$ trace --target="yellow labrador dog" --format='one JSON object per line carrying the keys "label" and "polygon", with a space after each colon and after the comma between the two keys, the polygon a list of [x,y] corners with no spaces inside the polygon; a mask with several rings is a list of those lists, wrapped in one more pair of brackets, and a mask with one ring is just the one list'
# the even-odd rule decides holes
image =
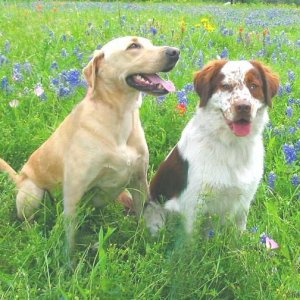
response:
{"label": "yellow labrador dog", "polygon": [[146,174],[148,166],[148,150],[139,115],[139,108],[141,104],[141,91],[155,95],[162,95],[175,90],[173,82],[163,80],[156,73],[170,71],[176,64],[179,58],[179,49],[166,46],[154,46],[148,39],[128,36],[115,39],[104,45],[102,49],[95,51],[92,59],[83,71],[89,86],[86,96],[65,119],[49,139],[34,152],[18,174],[4,161],[0,159],[0,170],[6,171],[16,183],[18,190],[16,202],[18,218],[31,218],[39,206],[45,190],[51,191],[58,186],[63,186],[64,208],[64,213],[66,220],[66,233],[69,247],[72,248],[74,243],[76,208],[84,193],[93,188],[97,189],[99,193],[98,197],[101,201],[114,200],[127,186],[132,194],[134,210],[139,217],[143,206],[143,201],[148,198],[148,187]]}

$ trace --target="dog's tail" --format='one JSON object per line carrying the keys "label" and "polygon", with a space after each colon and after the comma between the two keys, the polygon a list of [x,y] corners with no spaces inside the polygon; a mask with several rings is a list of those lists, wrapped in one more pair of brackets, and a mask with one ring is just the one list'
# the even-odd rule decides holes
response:
{"label": "dog's tail", "polygon": [[2,159],[0,157],[0,171],[2,171],[7,172],[12,180],[16,183],[18,182],[18,178],[19,176],[15,170],[6,162]]}

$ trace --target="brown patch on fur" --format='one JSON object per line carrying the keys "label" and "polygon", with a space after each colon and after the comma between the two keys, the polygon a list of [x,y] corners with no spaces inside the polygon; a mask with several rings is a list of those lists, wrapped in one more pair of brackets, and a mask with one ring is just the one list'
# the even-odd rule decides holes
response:
{"label": "brown patch on fur", "polygon": [[265,97],[263,89],[263,83],[260,72],[255,68],[247,72],[245,76],[245,82],[252,96],[257,99],[263,101],[261,102],[265,102]]}
{"label": "brown patch on fur", "polygon": [[179,152],[177,145],[172,151],[165,161],[161,164],[157,172],[152,180],[150,184],[150,192],[151,200],[159,200],[160,196],[167,200],[177,196],[186,188],[187,182],[188,162],[183,159]]}
{"label": "brown patch on fur", "polygon": [[221,69],[227,62],[227,60],[215,60],[206,65],[203,69],[195,74],[194,79],[194,86],[196,91],[200,97],[201,101],[200,102],[200,107],[204,107],[205,106],[212,95],[220,86],[219,86],[224,77],[224,75],[219,73]]}
{"label": "brown patch on fur", "polygon": [[272,107],[272,99],[277,93],[279,86],[279,76],[275,73],[268,67],[266,66],[262,63],[258,61],[251,61],[251,64],[259,71],[263,83],[263,87],[262,87],[264,95],[265,102],[266,102],[268,106]]}

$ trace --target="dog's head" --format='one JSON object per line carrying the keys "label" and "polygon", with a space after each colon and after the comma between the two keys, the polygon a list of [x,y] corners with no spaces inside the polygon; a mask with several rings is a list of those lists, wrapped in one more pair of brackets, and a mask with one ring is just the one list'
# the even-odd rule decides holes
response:
{"label": "dog's head", "polygon": [[279,80],[277,75],[273,73],[270,69],[260,62],[256,61],[235,61],[217,60],[210,63],[195,75],[194,81],[195,89],[200,97],[200,107],[213,109],[216,113],[220,114],[227,124],[229,129],[237,136],[247,136],[251,131],[252,123],[260,112],[264,111],[267,106],[272,106],[272,98],[276,95],[279,85]]}
{"label": "dog's head", "polygon": [[104,45],[101,49],[95,51],[92,59],[83,71],[90,87],[93,89],[101,88],[101,82],[106,83],[106,87],[112,86],[116,89],[122,91],[132,89],[155,95],[162,95],[175,90],[175,88],[172,82],[163,80],[157,73],[170,71],[176,64],[179,58],[180,51],[176,48],[165,46],[155,46],[147,39],[139,37],[133,37],[129,36],[115,39]]}

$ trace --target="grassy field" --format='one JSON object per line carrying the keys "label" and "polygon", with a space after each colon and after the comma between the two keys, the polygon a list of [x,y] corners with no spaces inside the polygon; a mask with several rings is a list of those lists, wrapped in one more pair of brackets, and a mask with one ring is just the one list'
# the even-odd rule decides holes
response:
{"label": "grassy field", "polygon": [[[104,4],[56,2],[52,3],[7,4],[0,2],[0,156],[12,164],[16,169],[20,169],[31,153],[47,138],[85,94],[86,84],[81,76],[81,71],[94,50],[113,38],[126,35],[137,35],[150,38],[155,44],[175,46],[181,48],[181,60],[169,76],[179,91],[164,98],[145,97],[141,113],[150,153],[149,180],[159,164],[178,140],[182,129],[194,112],[198,99],[191,86],[193,74],[209,61],[218,57],[233,59],[257,59],[269,64],[281,77],[281,86],[270,114],[271,121],[265,131],[266,160],[264,177],[251,208],[246,232],[241,234],[234,228],[218,229],[207,239],[196,232],[189,241],[182,233],[176,217],[170,219],[167,228],[156,238],[151,238],[142,221],[138,223],[133,216],[126,216],[121,206],[115,202],[100,211],[89,204],[88,197],[81,203],[79,237],[78,262],[72,272],[66,267],[64,249],[64,235],[62,221],[62,196],[60,192],[55,193],[56,202],[46,197],[34,223],[22,223],[16,219],[15,188],[5,174],[0,174],[0,299],[201,299],[300,299],[300,161],[300,10],[292,7],[242,6],[204,6],[193,4]],[[260,236],[265,233],[279,244],[279,249],[267,249]]]}

